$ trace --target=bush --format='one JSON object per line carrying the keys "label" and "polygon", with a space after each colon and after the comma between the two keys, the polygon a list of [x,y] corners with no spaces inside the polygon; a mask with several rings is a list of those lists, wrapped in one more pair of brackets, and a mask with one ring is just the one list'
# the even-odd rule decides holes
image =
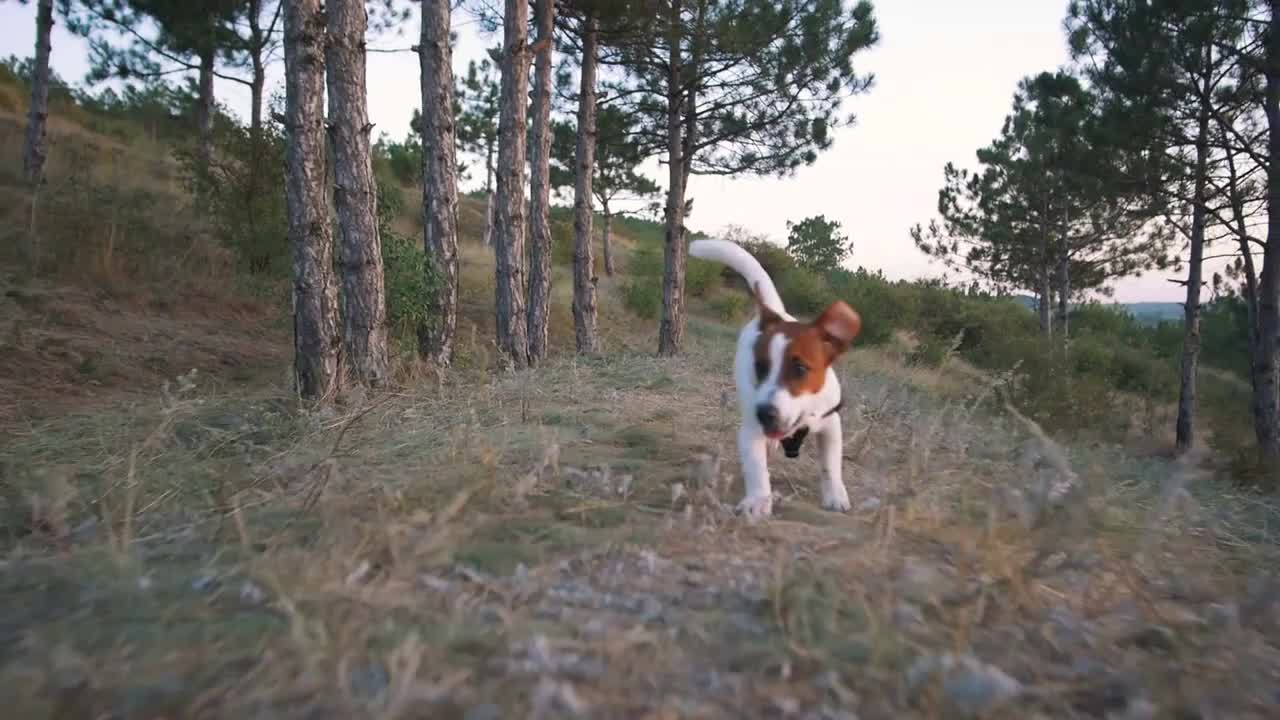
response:
{"label": "bush", "polygon": [[710,306],[720,320],[727,323],[736,323],[741,321],[753,307],[751,300],[743,294],[735,292],[718,295],[710,302]]}
{"label": "bush", "polygon": [[420,242],[403,236],[384,226],[381,235],[382,256],[384,265],[385,290],[389,333],[395,342],[403,347],[412,347],[416,340],[418,328],[428,319],[431,307],[431,294],[434,288],[434,275],[429,282],[427,274],[427,259]]}
{"label": "bush", "polygon": [[688,258],[686,269],[685,283],[687,294],[698,297],[704,297],[712,288],[718,284],[723,266],[719,264],[697,258]]}
{"label": "bush", "polygon": [[213,226],[215,233],[225,246],[234,251],[250,273],[271,276],[284,276],[290,265],[285,187],[284,134],[282,126],[274,120],[267,120],[256,138],[247,128],[232,125],[219,127],[215,135],[214,159],[207,172],[201,167],[196,149],[190,143],[175,151],[187,185],[196,195],[204,198],[203,211]]}
{"label": "bush", "polygon": [[639,317],[648,320],[652,320],[658,317],[662,304],[662,292],[661,281],[650,277],[628,279],[622,286],[622,298],[624,307]]}

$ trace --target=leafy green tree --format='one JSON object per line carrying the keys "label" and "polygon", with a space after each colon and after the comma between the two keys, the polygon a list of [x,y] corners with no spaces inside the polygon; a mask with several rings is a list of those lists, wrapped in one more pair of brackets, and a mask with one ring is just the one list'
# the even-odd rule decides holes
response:
{"label": "leafy green tree", "polygon": [[911,234],[918,248],[952,268],[967,271],[1001,291],[1032,290],[1037,295],[1043,335],[1052,334],[1052,308],[1056,297],[1063,334],[1071,297],[1085,290],[1104,290],[1107,281],[1166,263],[1167,234],[1161,226],[1150,226],[1151,212],[1142,184],[1129,180],[1128,164],[1141,165],[1121,148],[1111,144],[1096,110],[1095,98],[1074,76],[1060,72],[1040,74],[1022,81],[999,137],[976,154],[982,170],[974,174],[948,163],[944,170],[945,185],[939,192],[938,213],[942,221],[912,228]]}
{"label": "leafy green tree", "polygon": [[241,0],[81,0],[73,2],[64,2],[69,28],[90,40],[90,80],[157,78],[177,72],[196,72],[198,93],[195,111],[198,153],[204,167],[209,168],[212,154],[215,110],[214,77],[250,84],[241,78],[219,72],[216,67],[219,56],[225,57],[242,45],[233,23],[243,7]]}
{"label": "leafy green tree", "polygon": [[787,251],[802,267],[819,272],[825,272],[839,268],[852,252],[852,245],[847,236],[840,232],[841,228],[840,222],[826,219],[824,215],[805,218],[798,223],[786,222],[789,233]]}
{"label": "leafy green tree", "polygon": [[[1069,7],[1067,24],[1073,54],[1118,121],[1114,133],[1122,141],[1152,149],[1161,162],[1150,176],[1150,186],[1163,214],[1187,241],[1181,389],[1175,438],[1179,452],[1192,448],[1200,347],[1200,321],[1203,278],[1202,263],[1214,214],[1214,176],[1226,163],[1226,155],[1235,154],[1229,136],[1224,143],[1215,142],[1215,119],[1230,115],[1243,102],[1255,102],[1240,91],[1236,56],[1219,48],[1237,46],[1246,33],[1249,0],[1193,0],[1151,3],[1128,0],[1075,0]],[[1237,238],[1249,255],[1247,237]]]}
{"label": "leafy green tree", "polygon": [[811,162],[832,143],[832,131],[853,119],[840,113],[846,99],[869,89],[872,77],[854,72],[853,57],[878,42],[878,32],[870,2],[860,1],[847,8],[840,0],[668,0],[646,4],[630,17],[628,31],[602,40],[601,66],[623,71],[603,84],[605,97],[638,119],[636,138],[648,155],[664,154],[668,170],[663,300],[658,349],[661,355],[673,355],[681,349],[685,320],[684,300],[686,187],[690,174],[743,174],[784,175]]}
{"label": "leafy green tree", "polygon": [[[610,276],[614,275],[615,269],[611,243],[612,218],[644,209],[660,191],[658,184],[640,172],[639,168],[645,159],[642,146],[635,138],[637,119],[614,106],[599,106],[596,115],[596,140],[594,174],[591,190],[595,200],[599,202],[602,219],[601,233],[605,272]],[[563,120],[554,123],[552,154],[552,184],[556,189],[574,185],[576,150],[578,135],[576,123]]]}
{"label": "leafy green tree", "polygon": [[495,47],[488,50],[488,57],[478,62],[472,61],[468,64],[467,73],[455,83],[456,123],[457,142],[460,150],[482,158],[485,174],[483,187],[486,197],[485,220],[482,241],[485,246],[491,245],[494,213],[494,159],[497,148],[500,86],[495,63],[501,48]]}

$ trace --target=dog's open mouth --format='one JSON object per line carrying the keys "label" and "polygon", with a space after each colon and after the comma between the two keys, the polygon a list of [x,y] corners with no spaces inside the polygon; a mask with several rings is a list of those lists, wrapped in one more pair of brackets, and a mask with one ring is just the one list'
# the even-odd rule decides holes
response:
{"label": "dog's open mouth", "polygon": [[766,437],[773,440],[779,440],[784,438],[788,435],[788,431],[784,430],[778,431],[769,431],[765,432]]}

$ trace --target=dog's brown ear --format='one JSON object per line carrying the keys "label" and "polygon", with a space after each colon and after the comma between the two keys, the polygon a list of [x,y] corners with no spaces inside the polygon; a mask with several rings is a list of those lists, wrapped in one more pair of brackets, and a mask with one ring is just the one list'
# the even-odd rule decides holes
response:
{"label": "dog's brown ear", "polygon": [[833,360],[848,349],[850,345],[860,332],[862,324],[860,315],[844,301],[838,300],[827,307],[819,317],[813,321],[813,325],[819,332],[828,350],[830,359]]}
{"label": "dog's brown ear", "polygon": [[769,307],[761,300],[758,282],[752,288],[752,293],[755,300],[760,317],[760,328],[763,333],[776,324],[782,322],[782,317]]}

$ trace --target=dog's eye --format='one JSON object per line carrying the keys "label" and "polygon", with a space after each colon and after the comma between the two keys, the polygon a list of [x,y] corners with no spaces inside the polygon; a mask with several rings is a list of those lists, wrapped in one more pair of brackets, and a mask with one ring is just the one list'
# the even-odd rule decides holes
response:
{"label": "dog's eye", "polygon": [[803,378],[808,373],[809,369],[807,365],[803,361],[796,357],[793,361],[793,373],[798,378]]}
{"label": "dog's eye", "polygon": [[754,367],[758,382],[759,381],[763,381],[768,373],[769,368],[767,362],[763,360],[757,360]]}

